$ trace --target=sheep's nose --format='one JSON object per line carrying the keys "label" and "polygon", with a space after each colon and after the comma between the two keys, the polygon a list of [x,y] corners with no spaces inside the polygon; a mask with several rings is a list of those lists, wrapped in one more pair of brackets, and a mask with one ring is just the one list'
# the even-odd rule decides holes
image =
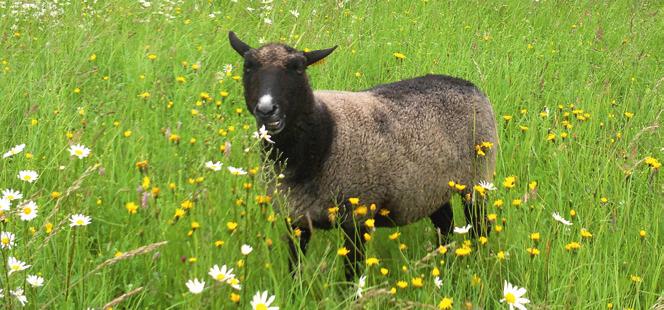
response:
{"label": "sheep's nose", "polygon": [[267,104],[263,104],[259,103],[256,108],[256,116],[262,117],[263,118],[272,116],[276,114],[278,110],[278,106],[274,104],[271,103]]}
{"label": "sheep's nose", "polygon": [[263,118],[272,116],[278,113],[278,105],[274,103],[271,96],[270,95],[266,95],[262,97],[261,97],[257,105],[255,110],[256,116],[261,117]]}

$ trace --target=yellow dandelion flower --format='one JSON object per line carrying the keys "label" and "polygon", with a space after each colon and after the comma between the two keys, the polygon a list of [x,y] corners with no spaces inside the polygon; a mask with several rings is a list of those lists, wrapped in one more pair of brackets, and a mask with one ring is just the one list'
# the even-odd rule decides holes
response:
{"label": "yellow dandelion flower", "polygon": [[419,277],[414,277],[416,278],[411,279],[411,283],[413,287],[418,288],[424,287],[423,286],[423,278]]}
{"label": "yellow dandelion flower", "polygon": [[379,259],[375,257],[371,257],[366,259],[366,264],[367,266],[371,266],[378,265],[380,261],[379,260]]}
{"label": "yellow dandelion flower", "polygon": [[394,54],[393,52],[393,55],[396,59],[401,60],[402,60],[406,59],[406,55],[402,54],[404,53],[395,52]]}
{"label": "yellow dandelion flower", "polygon": [[539,249],[531,247],[527,248],[526,251],[533,257],[534,257],[540,254],[540,253]]}
{"label": "yellow dandelion flower", "polygon": [[453,308],[453,299],[448,297],[444,297],[440,302],[438,305],[438,309],[441,310],[449,310]]}
{"label": "yellow dandelion flower", "polygon": [[504,179],[503,185],[506,189],[510,189],[515,187],[516,183],[516,176],[509,176]]}
{"label": "yellow dandelion flower", "polygon": [[342,247],[337,250],[337,255],[340,256],[345,256],[350,252],[346,247]]}
{"label": "yellow dandelion flower", "polygon": [[138,205],[137,205],[133,202],[129,202],[125,204],[125,208],[126,208],[129,214],[135,214],[137,213]]}

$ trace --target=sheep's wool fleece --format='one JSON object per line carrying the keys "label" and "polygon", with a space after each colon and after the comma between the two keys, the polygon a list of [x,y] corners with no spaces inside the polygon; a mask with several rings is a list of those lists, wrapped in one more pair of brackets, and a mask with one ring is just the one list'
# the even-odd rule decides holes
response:
{"label": "sheep's wool fleece", "polygon": [[[328,158],[313,182],[316,186],[309,184],[284,184],[288,193],[288,206],[290,217],[302,226],[309,220],[315,223],[328,222],[328,208],[332,207],[335,199],[360,198],[362,204],[376,203],[378,210],[382,208],[389,210],[389,223],[396,225],[404,225],[428,216],[450,200],[454,190],[448,186],[449,180],[466,185],[467,189],[461,194],[467,194],[481,180],[492,180],[495,163],[495,150],[498,146],[494,115],[491,105],[486,97],[469,82],[445,76],[427,76],[416,79],[382,85],[363,92],[315,91],[316,104],[325,106],[335,124],[335,133]],[[475,146],[483,142],[491,142],[495,146],[484,156],[477,156]]]}

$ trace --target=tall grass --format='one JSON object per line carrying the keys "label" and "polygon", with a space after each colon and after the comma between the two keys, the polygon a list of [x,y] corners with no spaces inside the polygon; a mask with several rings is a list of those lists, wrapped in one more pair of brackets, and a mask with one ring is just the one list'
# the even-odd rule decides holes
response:
{"label": "tall grass", "polygon": [[[32,266],[0,278],[4,291],[23,287],[30,308],[76,309],[112,305],[121,308],[248,308],[254,292],[267,290],[281,308],[433,308],[445,297],[453,298],[455,308],[500,308],[504,281],[526,288],[531,308],[645,309],[654,305],[664,292],[663,218],[664,194],[660,170],[646,164],[646,157],[664,161],[663,119],[664,37],[663,7],[656,1],[568,2],[552,1],[510,1],[499,3],[476,1],[274,1],[266,5],[256,1],[149,1],[150,5],[125,0],[40,3],[35,10],[18,2],[0,4],[0,145],[3,151],[24,142],[25,151],[0,161],[0,188],[14,188],[39,205],[38,218],[21,222],[17,200],[5,214],[1,229],[16,234],[16,245],[1,251]],[[405,227],[376,230],[368,244],[367,257],[379,258],[379,265],[366,268],[365,298],[355,298],[356,284],[345,283],[338,248],[342,247],[341,230],[316,231],[299,277],[288,276],[285,218],[256,196],[266,195],[260,153],[252,134],[256,127],[244,104],[240,79],[242,61],[226,42],[229,29],[255,47],[262,42],[284,42],[300,49],[340,46],[324,63],[307,70],[316,89],[362,90],[378,84],[430,73],[453,75],[472,81],[491,98],[499,125],[500,142],[495,183],[499,190],[490,193],[488,211],[503,230],[492,232],[485,244],[473,241],[471,256],[457,257],[452,246],[446,254],[436,254],[436,235],[428,219]],[[231,267],[243,287],[240,292],[206,275],[214,264]],[[69,155],[68,146],[81,143],[92,150],[91,156],[80,160]],[[91,225],[71,228],[67,218],[76,212],[92,216]],[[205,279],[206,289],[200,294],[190,294],[184,283],[193,278]],[[32,184],[17,179],[18,170],[36,170],[41,177]],[[32,288],[24,279],[30,273],[45,278],[43,287]],[[454,201],[456,226],[464,226],[460,201]],[[19,301],[9,293],[0,301],[7,307],[18,307]],[[516,176],[516,187],[507,190],[502,184],[506,176]],[[574,223],[568,227],[551,218],[554,211]],[[204,168],[207,161],[222,161],[221,172]],[[231,176],[228,166],[245,168],[247,175]],[[442,287],[434,286],[433,267],[438,268]],[[254,248],[246,257],[239,252],[244,243]],[[578,250],[565,250],[572,241],[582,245]],[[454,236],[456,247],[470,237]],[[532,256],[525,249],[538,248],[540,255]],[[138,206],[134,215],[127,211],[132,203]],[[402,61],[392,56],[396,52],[406,55]],[[593,236],[581,237],[583,227]]]}

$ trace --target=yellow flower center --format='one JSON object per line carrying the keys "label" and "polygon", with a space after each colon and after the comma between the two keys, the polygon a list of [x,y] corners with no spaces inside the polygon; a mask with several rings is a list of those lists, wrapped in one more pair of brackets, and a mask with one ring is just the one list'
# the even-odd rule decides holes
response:
{"label": "yellow flower center", "polygon": [[216,280],[221,281],[223,281],[225,277],[224,275],[220,273],[220,275],[219,273],[216,277]]}
{"label": "yellow flower center", "polygon": [[75,149],[75,153],[78,157],[79,156],[83,155],[83,151],[79,149],[77,149],[76,151]]}
{"label": "yellow flower center", "polygon": [[505,300],[510,304],[514,304],[516,301],[516,297],[511,293],[507,293],[505,296]]}
{"label": "yellow flower center", "polygon": [[2,237],[2,241],[1,239],[2,244],[7,245],[10,243],[10,239],[7,237]]}
{"label": "yellow flower center", "polygon": [[76,225],[83,225],[84,223],[85,222],[81,219],[77,219],[79,220],[76,220]]}
{"label": "yellow flower center", "polygon": [[32,209],[30,207],[26,207],[23,209],[23,213],[27,215],[31,214],[32,213]]}
{"label": "yellow flower center", "polygon": [[16,264],[14,265],[12,265],[11,268],[12,270],[17,271],[20,269],[20,266]]}
{"label": "yellow flower center", "polygon": [[16,198],[12,195],[8,195],[5,197],[9,200],[13,200]]}
{"label": "yellow flower center", "polygon": [[269,308],[266,305],[261,303],[262,304],[257,304],[255,307],[256,310],[266,310]]}
{"label": "yellow flower center", "polygon": [[22,178],[27,181],[31,180],[31,176],[30,175],[26,175]]}

